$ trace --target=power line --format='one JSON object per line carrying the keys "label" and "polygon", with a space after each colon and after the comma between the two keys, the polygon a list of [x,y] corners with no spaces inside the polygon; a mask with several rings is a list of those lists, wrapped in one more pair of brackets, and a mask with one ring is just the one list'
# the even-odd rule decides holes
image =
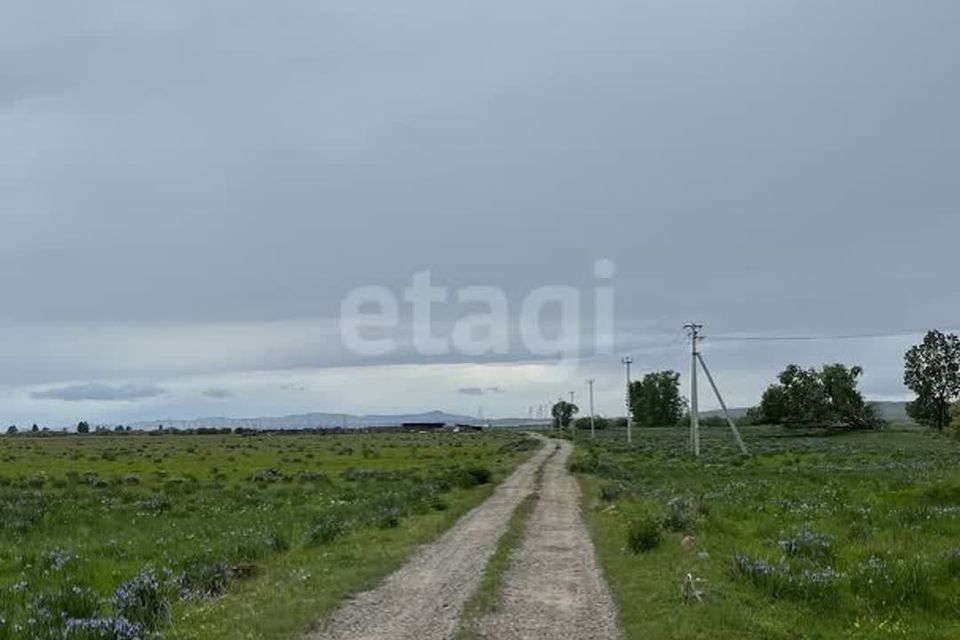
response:
{"label": "power line", "polygon": [[[717,335],[709,337],[711,341],[740,342],[766,342],[789,341],[829,341],[873,339],[916,336],[925,334],[927,330],[919,330],[915,331],[907,331],[876,333],[846,334],[833,335],[779,336],[767,336]],[[951,328],[945,331],[956,331]]]}

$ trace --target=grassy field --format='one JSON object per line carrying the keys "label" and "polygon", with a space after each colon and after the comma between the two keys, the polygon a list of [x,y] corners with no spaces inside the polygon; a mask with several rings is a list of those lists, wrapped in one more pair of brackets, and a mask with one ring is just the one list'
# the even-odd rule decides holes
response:
{"label": "grassy field", "polygon": [[493,486],[537,446],[523,435],[502,432],[479,434],[407,434],[204,436],[123,434],[0,438],[0,640],[16,638],[90,640],[156,637],[180,639],[295,638],[332,610],[345,595],[370,586],[401,564],[415,547],[436,537],[460,516],[488,496]]}
{"label": "grassy field", "polygon": [[650,640],[687,639],[916,638],[951,640],[960,636],[960,443],[951,438],[913,428],[889,428],[882,432],[821,436],[794,434],[779,428],[744,428],[751,457],[737,456],[726,429],[705,429],[702,462],[693,462],[686,454],[686,429],[636,430],[634,448],[627,449],[623,431],[602,432],[593,446],[582,440],[572,463],[585,491],[584,512],[595,539],[599,558],[621,611],[621,622],[628,638]]}

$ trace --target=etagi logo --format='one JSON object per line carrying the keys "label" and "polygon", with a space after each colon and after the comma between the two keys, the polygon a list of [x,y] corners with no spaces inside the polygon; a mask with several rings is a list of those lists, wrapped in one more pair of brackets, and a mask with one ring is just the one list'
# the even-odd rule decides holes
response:
{"label": "etagi logo", "polygon": [[[438,356],[456,353],[469,356],[504,355],[515,351],[517,339],[524,352],[545,359],[555,359],[568,366],[584,353],[609,354],[613,352],[615,292],[611,282],[616,274],[616,266],[612,260],[600,259],[593,264],[593,274],[597,281],[586,293],[577,287],[554,285],[535,288],[522,298],[514,316],[505,290],[494,286],[467,286],[451,291],[449,287],[434,285],[431,271],[417,272],[400,296],[385,286],[365,286],[354,289],[341,301],[340,334],[344,346],[355,354],[366,356],[383,356],[396,352],[400,346],[396,335],[401,325],[401,303],[407,304],[410,329],[410,343],[414,352],[426,356]],[[470,307],[471,312],[463,315],[444,313],[458,318],[453,324],[445,323],[446,332],[438,334],[433,315],[437,306]]]}

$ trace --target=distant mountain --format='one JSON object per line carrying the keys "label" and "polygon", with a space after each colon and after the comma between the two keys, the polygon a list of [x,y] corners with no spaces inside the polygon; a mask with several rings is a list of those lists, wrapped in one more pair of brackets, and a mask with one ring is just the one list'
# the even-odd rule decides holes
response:
{"label": "distant mountain", "polygon": [[[907,415],[906,408],[906,402],[890,401],[871,401],[870,403],[878,408],[883,418],[890,423],[913,423],[912,419]],[[734,419],[739,419],[745,416],[749,408],[730,408],[729,412]],[[701,413],[705,417],[723,415],[721,410],[714,410]]]}
{"label": "distant mountain", "polygon": [[487,420],[437,411],[415,414],[387,414],[353,415],[330,413],[312,413],[273,417],[244,418],[210,417],[186,420],[159,420],[136,422],[131,425],[134,429],[155,430],[162,427],[166,429],[231,428],[261,429],[266,430],[328,428],[361,428],[381,426],[396,426],[406,423],[435,423],[506,426],[535,424],[539,421],[524,419],[507,419]]}

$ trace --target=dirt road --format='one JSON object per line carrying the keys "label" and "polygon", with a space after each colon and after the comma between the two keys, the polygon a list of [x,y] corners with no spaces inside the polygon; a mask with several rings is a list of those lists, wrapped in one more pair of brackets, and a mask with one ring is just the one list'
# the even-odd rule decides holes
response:
{"label": "dirt road", "polygon": [[566,462],[573,448],[568,442],[563,441],[559,452],[546,462],[539,501],[527,525],[522,546],[517,551],[505,579],[500,605],[495,613],[480,621],[479,630],[484,637],[493,640],[613,640],[620,637],[616,622],[616,609],[609,591],[596,563],[593,545],[580,513],[580,488],[566,468]]}
{"label": "dirt road", "polygon": [[390,576],[374,590],[360,594],[347,602],[331,617],[320,631],[308,636],[308,640],[439,640],[452,638],[458,627],[464,604],[479,584],[486,565],[518,504],[534,490],[536,473],[545,460],[554,453],[555,445],[547,444],[503,482],[489,499],[466,515],[437,541],[425,547],[404,567]]}
{"label": "dirt road", "polygon": [[537,471],[543,466],[541,495],[525,529],[523,542],[513,555],[496,612],[480,620],[477,629],[488,640],[619,640],[615,607],[595,561],[593,546],[580,514],[580,488],[565,466],[573,447],[566,441],[548,440],[546,445],[502,483],[488,500],[465,516],[437,541],[423,548],[406,566],[386,579],[381,585],[346,602],[319,631],[308,636],[306,640],[449,640],[456,635],[465,603],[478,587],[486,566],[519,503],[536,489]]}

